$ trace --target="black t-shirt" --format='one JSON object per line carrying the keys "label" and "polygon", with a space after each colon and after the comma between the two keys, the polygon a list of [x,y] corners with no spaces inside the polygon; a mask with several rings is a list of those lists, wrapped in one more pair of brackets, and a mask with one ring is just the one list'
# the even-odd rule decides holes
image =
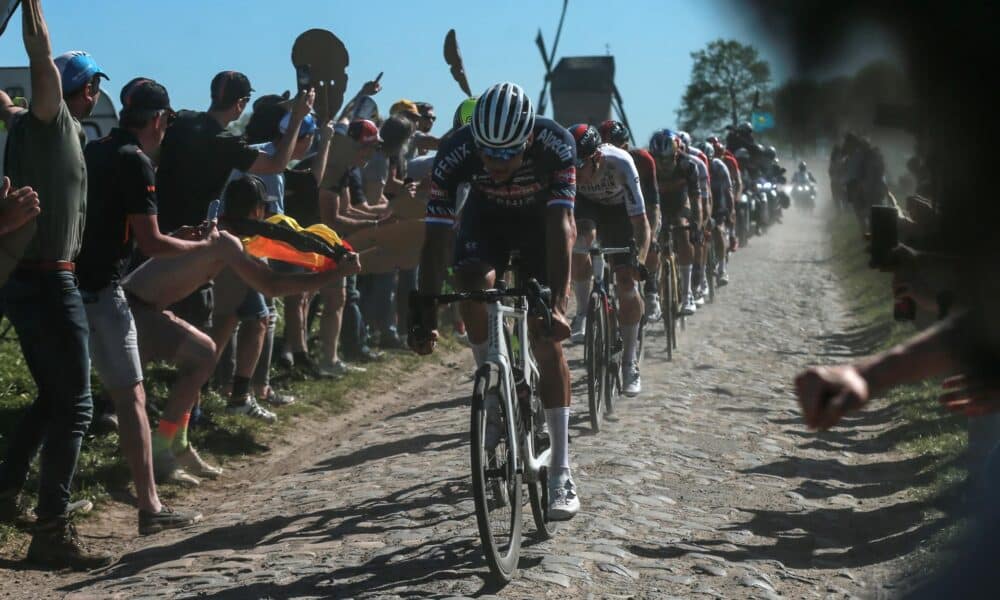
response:
{"label": "black t-shirt", "polygon": [[128,227],[128,216],[133,215],[157,215],[155,170],[149,157],[142,152],[134,135],[124,129],[116,128],[106,137],[89,143],[84,152],[88,173],[87,226],[84,232],[82,248],[76,262],[76,272],[81,290],[95,292],[121,280],[124,275],[135,244]]}
{"label": "black t-shirt", "polygon": [[284,171],[285,185],[285,196],[284,201],[285,213],[296,220],[301,226],[306,227],[321,222],[319,207],[319,188],[312,170],[296,168]]}
{"label": "black t-shirt", "polygon": [[197,225],[205,219],[208,205],[220,196],[233,170],[248,171],[260,154],[258,150],[249,147],[243,138],[227,133],[219,123],[207,113],[181,110],[176,120],[168,129],[161,148],[157,182],[159,193],[161,230],[172,231],[183,225]]}

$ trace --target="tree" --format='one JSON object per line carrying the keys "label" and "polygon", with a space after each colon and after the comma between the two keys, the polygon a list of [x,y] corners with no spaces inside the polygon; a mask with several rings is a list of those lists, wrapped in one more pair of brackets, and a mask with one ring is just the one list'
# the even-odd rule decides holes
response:
{"label": "tree", "polygon": [[770,76],[770,65],[760,57],[755,47],[732,40],[718,39],[708,44],[707,48],[692,53],[693,64],[690,82],[682,99],[681,107],[677,112],[678,120],[682,127],[688,130],[717,131],[728,123],[736,124],[742,120],[749,120],[751,112],[761,105],[768,103]]}

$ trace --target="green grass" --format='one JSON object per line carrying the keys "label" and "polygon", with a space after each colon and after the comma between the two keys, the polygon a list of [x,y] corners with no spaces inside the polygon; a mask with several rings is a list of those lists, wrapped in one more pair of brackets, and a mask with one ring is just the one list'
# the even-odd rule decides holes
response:
{"label": "green grass", "polygon": [[[966,476],[965,469],[959,466],[967,445],[967,418],[948,413],[937,403],[940,381],[930,381],[918,385],[902,386],[888,392],[885,400],[898,408],[899,432],[895,448],[910,454],[933,457],[933,461],[923,470],[931,475],[926,485],[914,486],[912,492],[916,497],[930,499],[943,496],[963,482]],[[856,339],[866,352],[876,352],[889,348],[915,333],[915,328],[910,324],[894,322],[892,314],[891,276],[869,268],[865,242],[860,238],[858,226],[852,215],[841,214],[832,219],[828,228],[832,236],[833,258],[832,264],[861,332]]]}
{"label": "green grass", "polygon": [[[434,358],[426,359],[409,352],[389,352],[384,361],[371,365],[367,373],[355,373],[338,380],[299,381],[276,379],[276,386],[296,396],[296,403],[278,410],[281,420],[275,425],[224,413],[225,401],[215,390],[202,394],[202,408],[212,422],[209,426],[190,430],[190,439],[200,452],[223,464],[238,458],[262,454],[275,444],[292,437],[298,418],[313,417],[320,419],[347,411],[352,407],[354,398],[366,389],[395,381],[407,373],[416,372],[419,363],[429,360],[443,361],[445,355],[459,347],[458,341],[445,337]],[[95,503],[95,513],[114,496],[121,497],[129,487],[130,475],[120,451],[117,433],[102,435],[88,434],[84,441],[71,499],[89,499]],[[36,392],[35,385],[26,367],[13,330],[0,343],[0,457],[4,456],[12,433],[18,425],[22,411],[30,404]],[[146,388],[151,421],[155,427],[156,417],[176,376],[175,368],[155,363],[146,370]],[[22,496],[25,503],[32,506],[36,501],[37,469],[33,468]],[[13,528],[0,523],[0,548],[24,538]],[[160,485],[160,495],[169,500],[184,493],[182,488]],[[94,376],[94,393],[100,392],[100,381]]]}

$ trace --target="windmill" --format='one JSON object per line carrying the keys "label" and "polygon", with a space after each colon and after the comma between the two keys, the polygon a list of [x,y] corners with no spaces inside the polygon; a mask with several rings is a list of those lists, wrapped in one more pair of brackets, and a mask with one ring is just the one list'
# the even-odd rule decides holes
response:
{"label": "windmill", "polygon": [[635,139],[625,113],[621,95],[614,81],[614,60],[610,53],[606,56],[562,58],[554,68],[556,53],[569,1],[565,0],[551,51],[547,51],[540,28],[534,41],[541,54],[545,70],[543,85],[536,108],[536,114],[544,115],[547,109],[547,98],[550,82],[552,86],[552,99],[556,120],[567,126],[572,123],[588,122],[596,125],[610,117],[612,109],[629,130],[633,145]]}

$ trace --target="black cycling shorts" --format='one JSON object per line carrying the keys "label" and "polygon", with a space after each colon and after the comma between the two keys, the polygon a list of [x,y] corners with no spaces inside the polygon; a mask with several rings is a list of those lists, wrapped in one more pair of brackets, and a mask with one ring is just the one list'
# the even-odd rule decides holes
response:
{"label": "black cycling shorts", "polygon": [[546,233],[547,210],[544,203],[540,202],[535,206],[520,209],[500,208],[491,205],[482,198],[470,196],[463,208],[455,247],[454,264],[456,269],[476,263],[483,263],[493,268],[498,274],[508,266],[511,250],[518,250],[520,258],[519,273],[524,277],[537,279],[543,285],[547,284]]}
{"label": "black cycling shorts", "polygon": [[[634,230],[629,216],[624,205],[611,206],[590,202],[583,198],[577,197],[574,216],[577,223],[588,222],[596,225],[598,239],[603,247],[614,248],[628,247],[634,240]],[[629,255],[617,254],[610,257],[612,264],[616,266],[629,265]]]}

